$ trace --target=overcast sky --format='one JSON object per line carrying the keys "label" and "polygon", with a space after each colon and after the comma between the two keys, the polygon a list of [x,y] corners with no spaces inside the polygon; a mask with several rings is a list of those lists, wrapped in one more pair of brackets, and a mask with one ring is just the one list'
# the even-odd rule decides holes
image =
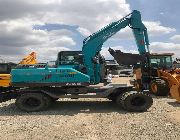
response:
{"label": "overcast sky", "polygon": [[[140,10],[142,17],[144,23],[148,29],[150,44],[150,48],[151,52],[171,52],[175,53],[176,57],[180,57],[180,20],[179,16],[180,10],[180,1],[178,0],[119,0],[46,0],[0,0],[0,56],[7,61],[11,61],[16,62],[20,61],[23,56],[28,54],[32,51],[37,52],[38,60],[40,62],[45,62],[51,60],[56,60],[57,54],[59,51],[66,50],[81,50],[82,46],[82,42],[84,38],[106,25],[123,17],[135,9]],[[109,60],[110,56],[107,50],[110,47],[117,49],[120,49],[125,52],[137,53],[137,48],[131,31],[129,28],[125,28],[104,44],[102,53]]]}

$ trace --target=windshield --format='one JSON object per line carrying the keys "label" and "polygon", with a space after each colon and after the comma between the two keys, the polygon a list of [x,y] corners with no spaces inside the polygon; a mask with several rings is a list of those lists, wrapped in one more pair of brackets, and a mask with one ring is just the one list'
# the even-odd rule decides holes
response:
{"label": "windshield", "polygon": [[159,68],[163,68],[167,69],[172,67],[172,57],[170,56],[152,56],[151,60],[151,64],[156,63],[157,63],[157,64]]}
{"label": "windshield", "polygon": [[168,68],[171,68],[172,66],[172,57],[170,56],[168,56],[164,59],[166,59],[166,64]]}
{"label": "windshield", "polygon": [[7,65],[2,65],[1,63],[0,68],[0,73],[7,73]]}
{"label": "windshield", "polygon": [[73,51],[75,52],[71,51],[73,52],[69,51],[70,52],[66,51],[68,52],[61,52],[59,55],[59,64],[64,65],[76,65],[81,64],[83,59],[81,54],[79,52]]}

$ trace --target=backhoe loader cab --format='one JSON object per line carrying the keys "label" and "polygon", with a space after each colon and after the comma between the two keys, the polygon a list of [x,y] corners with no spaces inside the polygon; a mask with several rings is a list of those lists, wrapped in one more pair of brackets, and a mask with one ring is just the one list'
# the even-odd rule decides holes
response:
{"label": "backhoe loader cab", "polygon": [[0,93],[2,91],[2,87],[9,87],[10,85],[10,81],[9,83],[10,79],[10,75],[11,69],[15,68],[17,65],[18,64],[12,63],[0,63]]}
{"label": "backhoe loader cab", "polygon": [[9,74],[11,71],[11,69],[15,68],[17,65],[18,64],[12,63],[0,63],[0,74]]}
{"label": "backhoe loader cab", "polygon": [[160,69],[167,70],[171,69],[173,64],[172,59],[172,55],[175,55],[172,53],[164,53],[162,54],[151,54],[150,59],[150,63],[152,67],[154,67],[154,63],[156,63],[159,70]]}

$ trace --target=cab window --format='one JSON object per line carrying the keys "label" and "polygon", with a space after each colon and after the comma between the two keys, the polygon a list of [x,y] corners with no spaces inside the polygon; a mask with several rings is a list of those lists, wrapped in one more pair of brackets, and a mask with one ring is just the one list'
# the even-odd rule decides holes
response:
{"label": "cab window", "polygon": [[59,53],[59,58],[58,56],[59,60],[59,64],[62,65],[77,65],[82,63],[83,59],[83,58],[80,52],[74,51],[75,52],[71,51],[73,52],[69,51],[70,52],[66,51],[68,52],[63,52]]}

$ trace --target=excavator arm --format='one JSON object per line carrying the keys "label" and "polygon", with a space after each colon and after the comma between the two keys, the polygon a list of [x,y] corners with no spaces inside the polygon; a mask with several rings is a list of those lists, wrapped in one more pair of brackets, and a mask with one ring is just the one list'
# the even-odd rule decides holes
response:
{"label": "excavator arm", "polygon": [[100,64],[97,62],[92,61],[99,56],[99,51],[100,53],[103,43],[105,42],[114,35],[122,29],[123,29],[128,26],[132,29],[136,42],[138,49],[139,53],[142,54],[147,54],[145,53],[149,52],[149,42],[147,32],[147,30],[143,23],[142,23],[140,11],[135,10],[134,11],[123,18],[106,26],[100,30],[94,33],[85,39],[84,38],[82,51],[84,56],[84,62],[86,66],[87,70],[87,73],[90,77],[92,83],[99,83],[100,81]]}
{"label": "excavator arm", "polygon": [[35,52],[31,52],[31,53],[23,58],[23,59],[18,63],[23,65],[24,64],[37,64],[36,55],[36,53]]}

